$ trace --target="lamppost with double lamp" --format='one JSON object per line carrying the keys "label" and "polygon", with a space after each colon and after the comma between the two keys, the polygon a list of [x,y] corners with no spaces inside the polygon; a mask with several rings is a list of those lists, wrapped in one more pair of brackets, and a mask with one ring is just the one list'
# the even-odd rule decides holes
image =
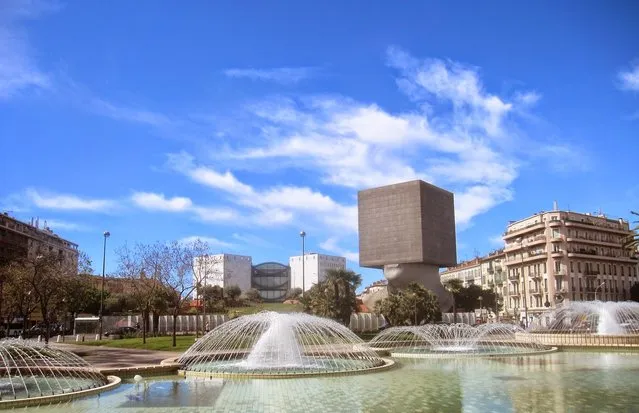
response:
{"label": "lamppost with double lamp", "polygon": [[604,284],[605,286],[605,281],[604,281],[595,289],[595,293],[594,300],[597,301],[597,292]]}
{"label": "lamppost with double lamp", "polygon": [[302,292],[302,296],[304,295],[305,287],[305,238],[306,234],[303,230],[300,232],[300,236],[302,240]]}
{"label": "lamppost with double lamp", "polygon": [[106,245],[107,239],[110,235],[110,232],[106,231],[103,234],[104,238],[103,247],[103,257],[102,274],[102,278],[100,299],[99,322],[99,340],[102,340],[103,330],[103,312],[104,300],[105,278],[105,268],[106,262],[105,264],[106,254]]}

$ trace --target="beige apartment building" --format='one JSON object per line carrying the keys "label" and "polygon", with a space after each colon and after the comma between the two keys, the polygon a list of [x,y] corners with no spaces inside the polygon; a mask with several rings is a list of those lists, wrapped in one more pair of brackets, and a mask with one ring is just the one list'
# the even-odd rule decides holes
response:
{"label": "beige apartment building", "polygon": [[523,319],[527,315],[529,321],[536,315],[567,300],[578,301],[598,300],[609,301],[622,301],[629,298],[629,289],[637,280],[637,255],[623,248],[623,239],[631,233],[628,221],[608,219],[603,215],[597,216],[565,211],[552,211],[537,214],[523,220],[510,223],[504,235],[508,284],[505,311]]}
{"label": "beige apartment building", "polygon": [[440,273],[442,283],[453,278],[463,279],[465,285],[474,284],[493,290],[500,295],[503,305],[502,316],[510,316],[518,320],[532,321],[537,315],[550,308],[554,308],[566,301],[586,301],[590,300],[621,301],[629,299],[629,288],[637,282],[638,268],[637,255],[623,248],[623,239],[631,233],[628,221],[608,219],[603,215],[595,215],[556,210],[549,212],[542,212],[522,220],[511,222],[503,236],[505,247],[484,257],[471,260]]}

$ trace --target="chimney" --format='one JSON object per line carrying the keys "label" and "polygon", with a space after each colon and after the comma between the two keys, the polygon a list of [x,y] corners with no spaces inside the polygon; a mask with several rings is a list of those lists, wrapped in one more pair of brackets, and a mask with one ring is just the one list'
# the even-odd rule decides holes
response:
{"label": "chimney", "polygon": [[558,205],[556,200],[554,201],[553,202],[553,211],[558,211]]}

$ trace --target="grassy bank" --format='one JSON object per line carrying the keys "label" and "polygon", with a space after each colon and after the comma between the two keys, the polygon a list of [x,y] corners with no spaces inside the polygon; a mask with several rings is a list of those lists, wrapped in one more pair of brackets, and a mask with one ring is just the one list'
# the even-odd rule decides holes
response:
{"label": "grassy bank", "polygon": [[[104,346],[118,348],[125,348],[140,349],[162,351],[170,351],[183,352],[193,344],[195,339],[195,335],[186,335],[184,336],[177,336],[177,346],[172,348],[172,340],[170,336],[154,337],[147,338],[147,343],[143,344],[141,338],[110,339],[98,341],[75,342],[72,344],[77,344],[91,346]],[[291,312],[299,312],[303,310],[301,305],[277,303],[262,303],[244,307],[229,308],[227,313],[233,317],[256,313],[262,311]]]}
{"label": "grassy bank", "polygon": [[169,351],[182,352],[189,348],[194,342],[196,336],[190,335],[186,336],[177,336],[177,347],[172,347],[172,336],[152,337],[148,337],[146,345],[142,343],[142,338],[136,338],[114,339],[98,341],[72,342],[74,344],[93,346],[104,346],[116,348],[124,348],[139,349],[161,351]]}

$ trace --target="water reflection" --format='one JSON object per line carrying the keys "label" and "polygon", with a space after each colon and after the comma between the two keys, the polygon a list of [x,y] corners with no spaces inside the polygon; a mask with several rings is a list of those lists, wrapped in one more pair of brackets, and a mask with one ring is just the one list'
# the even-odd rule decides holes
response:
{"label": "water reflection", "polygon": [[526,357],[513,357],[486,359],[400,360],[396,369],[378,373],[339,377],[322,377],[302,379],[256,380],[225,380],[179,379],[147,380],[141,383],[124,385],[119,389],[96,398],[85,399],[62,406],[37,408],[38,413],[57,411],[68,413],[91,412],[211,412],[366,412],[460,412],[467,413],[500,412],[618,412],[638,411],[639,395],[636,379],[639,368],[639,354],[573,352]]}

